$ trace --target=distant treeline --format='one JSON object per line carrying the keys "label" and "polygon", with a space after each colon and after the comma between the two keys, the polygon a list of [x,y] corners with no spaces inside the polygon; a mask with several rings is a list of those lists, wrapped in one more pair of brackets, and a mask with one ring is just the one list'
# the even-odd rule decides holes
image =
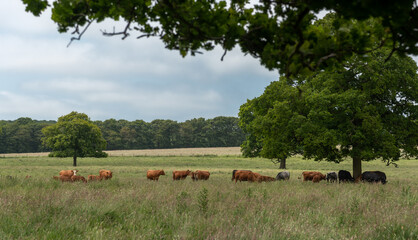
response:
{"label": "distant treeline", "polygon": [[[245,140],[245,136],[238,124],[238,118],[232,117],[218,117],[211,119],[198,118],[183,122],[179,122],[171,120],[155,120],[151,122],[146,122],[142,120],[131,121],[110,119],[103,121],[95,121],[94,123],[101,129],[103,136],[107,142],[107,150],[146,149],[181,148],[206,147],[228,147],[239,146]],[[43,135],[41,129],[52,124],[56,124],[56,121],[45,121],[33,120],[30,118],[20,118],[13,121],[0,120],[0,153],[21,153],[50,151],[42,145],[41,139]]]}

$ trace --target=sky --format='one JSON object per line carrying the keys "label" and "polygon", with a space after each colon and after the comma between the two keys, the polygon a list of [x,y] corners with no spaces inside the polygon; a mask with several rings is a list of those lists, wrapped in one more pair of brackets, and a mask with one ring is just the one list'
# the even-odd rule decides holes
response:
{"label": "sky", "polygon": [[169,119],[181,122],[200,117],[208,119],[220,116],[238,116],[239,107],[249,99],[260,96],[269,83],[278,79],[278,71],[269,71],[260,65],[258,60],[242,54],[238,48],[228,53],[221,62],[223,52],[221,48],[195,56],[180,57],[180,52],[167,50],[158,38],[136,39],[135,33],[123,41],[120,36],[105,37],[101,34],[101,30],[113,31],[114,26],[116,31],[124,29],[124,24],[110,21],[92,25],[80,41],[74,41],[67,47],[72,35],[68,33],[61,34],[57,32],[57,27],[51,19],[50,9],[38,18],[27,12],[21,0],[0,0],[0,120],[14,120],[21,117],[27,117],[38,120],[54,120],[73,111],[86,113],[92,120],[123,119],[131,121],[142,120],[149,122],[156,119]]}
{"label": "sky", "polygon": [[38,120],[54,120],[73,111],[85,113],[93,120],[122,119],[131,121],[142,120],[149,122],[156,119],[169,119],[181,122],[200,117],[208,119],[220,116],[230,116],[237,117],[240,106],[248,100],[260,96],[272,81],[278,80],[279,75],[277,71],[269,71],[260,65],[258,60],[242,54],[238,48],[229,52],[221,62],[223,52],[221,48],[197,56],[182,58],[178,52],[167,50],[158,38],[146,38],[136,39],[135,32],[123,41],[120,36],[106,37],[101,34],[101,30],[112,31],[121,31],[125,26],[123,22],[108,22],[92,25],[79,41],[73,41],[71,45],[67,46],[73,36],[69,33],[60,34],[50,16],[50,9],[37,18],[25,11],[21,0],[0,0],[0,120],[14,120],[21,117],[27,117]]}

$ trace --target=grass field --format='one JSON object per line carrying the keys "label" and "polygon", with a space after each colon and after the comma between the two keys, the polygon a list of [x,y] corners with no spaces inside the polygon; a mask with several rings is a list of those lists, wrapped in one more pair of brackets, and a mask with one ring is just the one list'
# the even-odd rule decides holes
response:
{"label": "grass field", "polygon": [[[231,170],[236,169],[248,169],[273,177],[280,171],[270,160],[261,158],[249,159],[234,154],[200,153],[180,155],[169,154],[134,156],[115,156],[104,159],[83,158],[78,160],[79,175],[97,174],[100,169],[113,170],[113,179],[109,181],[82,183],[61,183],[51,179],[62,169],[72,169],[72,158],[63,159],[31,156],[0,157],[0,239],[418,239],[418,187],[418,160],[402,160],[398,162],[400,168],[386,167],[380,160],[363,164],[363,170],[380,170],[387,174],[388,181],[387,185],[373,184],[339,184],[302,182],[296,178],[305,170],[316,170],[324,173],[344,169],[351,171],[351,160],[339,164],[310,161],[294,158],[288,160],[287,166],[292,178],[287,182],[253,183],[244,182],[235,184],[231,180]],[[211,176],[208,181],[192,182],[190,177],[183,181],[172,182],[171,170],[210,170]],[[146,180],[147,169],[164,169],[168,176],[161,176],[157,183]]]}

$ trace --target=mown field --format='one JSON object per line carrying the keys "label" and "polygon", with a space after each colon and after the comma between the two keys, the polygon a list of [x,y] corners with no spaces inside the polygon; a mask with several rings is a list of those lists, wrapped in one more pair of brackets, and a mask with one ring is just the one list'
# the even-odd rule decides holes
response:
{"label": "mown field", "polygon": [[[375,184],[341,184],[302,182],[297,177],[305,170],[328,172],[343,169],[351,171],[351,160],[339,164],[309,161],[296,158],[288,159],[287,166],[292,178],[287,182],[253,183],[244,182],[235,184],[231,179],[232,169],[250,169],[259,173],[275,177],[280,170],[270,160],[261,158],[249,159],[235,155],[194,153],[189,156],[164,155],[156,156],[115,156],[104,159],[83,158],[78,160],[79,175],[97,174],[100,169],[113,170],[113,179],[109,181],[82,183],[60,183],[51,178],[63,169],[72,169],[72,158],[63,159],[31,156],[0,157],[0,239],[418,239],[418,187],[418,160],[402,160],[398,162],[400,168],[387,167],[379,160],[363,164],[363,170],[380,170],[387,174],[388,181],[387,185]],[[212,174],[208,181],[192,182],[190,177],[183,181],[172,181],[171,170],[208,170]],[[147,169],[164,169],[167,175],[161,177],[159,182],[146,181]],[[31,178],[25,179],[28,174]]]}

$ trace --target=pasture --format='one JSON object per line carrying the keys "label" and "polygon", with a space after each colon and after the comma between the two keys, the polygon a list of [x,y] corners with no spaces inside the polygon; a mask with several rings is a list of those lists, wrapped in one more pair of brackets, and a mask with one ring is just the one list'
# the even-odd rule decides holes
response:
{"label": "pasture", "polygon": [[[189,155],[137,155],[113,156],[104,159],[78,158],[78,174],[86,177],[91,174],[97,175],[100,169],[110,169],[113,173],[113,178],[107,181],[83,183],[62,183],[51,179],[62,169],[73,169],[71,158],[50,158],[43,156],[5,156],[0,158],[0,239],[418,239],[417,202],[418,160],[402,160],[398,162],[400,168],[387,167],[379,160],[363,163],[363,171],[374,170],[385,171],[388,180],[388,184],[341,184],[302,182],[297,177],[305,170],[319,171],[323,173],[344,169],[352,172],[350,159],[340,164],[303,160],[297,157],[288,159],[287,166],[291,174],[290,180],[286,182],[251,183],[247,182],[231,182],[232,169],[249,169],[264,175],[275,177],[280,170],[269,159],[247,159],[234,154],[226,155],[222,153],[200,154],[193,153]],[[193,182],[189,177],[182,181],[173,181],[171,171],[192,169],[211,171],[210,180]],[[166,176],[161,176],[158,182],[146,180],[146,172],[150,170],[164,169]],[[31,178],[25,179],[28,174]]]}

